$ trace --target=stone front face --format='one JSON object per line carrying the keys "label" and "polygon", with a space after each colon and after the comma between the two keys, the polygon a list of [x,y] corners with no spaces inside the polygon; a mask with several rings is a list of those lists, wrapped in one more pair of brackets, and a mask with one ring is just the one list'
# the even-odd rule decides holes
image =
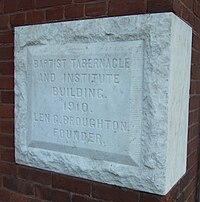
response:
{"label": "stone front face", "polygon": [[70,175],[158,194],[166,194],[184,173],[186,168],[186,155],[190,69],[191,47],[191,29],[172,13],[121,17],[49,24],[20,27],[15,29],[15,123],[16,162],[22,164]]}
{"label": "stone front face", "polygon": [[27,72],[29,76],[28,105],[30,110],[29,117],[29,124],[28,128],[30,128],[28,145],[35,148],[39,147],[45,149],[62,152],[99,160],[105,160],[130,165],[138,166],[140,162],[141,119],[142,115],[141,101],[142,91],[143,57],[143,41],[138,40],[127,42],[121,42],[73,43],[64,45],[56,46],[51,45],[28,47],[27,52],[27,57],[30,63],[27,67]]}

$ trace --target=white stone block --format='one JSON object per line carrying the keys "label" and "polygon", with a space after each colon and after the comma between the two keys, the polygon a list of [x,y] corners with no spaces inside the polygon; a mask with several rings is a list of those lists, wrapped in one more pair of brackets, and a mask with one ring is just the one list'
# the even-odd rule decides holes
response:
{"label": "white stone block", "polygon": [[190,27],[172,13],[117,17],[86,20],[19,27],[15,28],[15,155],[17,163],[57,172],[69,175],[148,192],[164,195],[181,177],[185,173],[186,165],[188,118],[188,109],[191,59],[191,45],[192,31]]}

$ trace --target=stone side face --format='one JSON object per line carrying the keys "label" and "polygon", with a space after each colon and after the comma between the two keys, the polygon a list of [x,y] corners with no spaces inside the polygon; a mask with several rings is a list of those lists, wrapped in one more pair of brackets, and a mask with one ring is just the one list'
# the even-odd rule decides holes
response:
{"label": "stone side face", "polygon": [[[190,75],[191,69],[186,67],[191,66],[191,52],[192,41],[187,39],[192,38],[192,31],[190,32],[188,31],[189,27],[181,27],[178,20],[173,20],[172,24],[173,30],[172,28],[171,55],[171,69],[169,79],[169,103],[168,107],[169,112],[168,115],[169,121],[168,123],[169,137],[167,153],[167,181],[169,184],[176,179],[179,179],[180,173],[184,174],[186,170],[187,154],[187,149],[185,149],[187,144],[187,135],[185,136],[183,135],[188,133],[188,117],[182,114],[188,113],[189,97]],[[181,86],[180,82],[181,78],[184,80]],[[181,146],[176,145],[185,145],[185,148]],[[184,37],[183,33],[187,34]],[[190,55],[189,57],[186,56]]]}
{"label": "stone side face", "polygon": [[[114,0],[106,1],[74,0],[73,2],[70,0],[35,0],[26,1],[16,0],[1,0],[0,3],[0,200],[5,202],[10,201],[73,201],[92,201],[96,202],[101,201],[115,201],[157,202],[166,201],[170,202],[181,201],[190,201],[195,202],[198,191],[196,189],[198,182],[198,167],[199,159],[198,155],[199,145],[199,118],[200,72],[200,2],[197,0],[173,0],[165,0],[161,2],[156,0],[138,1],[127,1]],[[59,21],[100,17],[163,12],[169,11],[173,11],[190,25],[193,29],[192,69],[191,69],[189,121],[188,145],[187,160],[187,169],[186,173],[166,196],[160,196],[104,184],[67,176],[19,165],[15,163],[14,156],[14,99],[13,86],[14,82],[13,75],[14,65],[13,48],[14,44],[13,33],[13,28],[17,26]]]}

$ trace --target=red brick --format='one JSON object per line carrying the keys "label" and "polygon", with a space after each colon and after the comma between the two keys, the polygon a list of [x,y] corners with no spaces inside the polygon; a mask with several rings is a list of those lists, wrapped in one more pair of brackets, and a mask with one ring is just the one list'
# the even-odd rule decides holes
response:
{"label": "red brick", "polygon": [[0,107],[0,118],[13,118],[14,116],[14,106],[13,105],[1,104]]}
{"label": "red brick", "polygon": [[194,96],[190,98],[189,107],[190,105],[190,110],[198,108],[200,103],[199,98],[196,96]]}
{"label": "red brick", "polygon": [[12,147],[12,149],[4,149],[6,148],[3,149],[2,147],[1,152],[1,159],[2,161],[11,162],[15,162],[15,151]]}
{"label": "red brick", "polygon": [[1,15],[4,11],[4,1],[2,0],[0,0],[0,13]]}
{"label": "red brick", "polygon": [[198,135],[198,129],[199,125],[197,124],[195,125],[194,125],[190,127],[189,128],[188,137],[188,141],[192,140],[192,139],[197,137]]}
{"label": "red brick", "polygon": [[72,4],[74,5],[69,5],[65,7],[65,16],[67,19],[71,19],[75,18],[74,19],[78,18],[82,18],[84,15],[84,6],[81,4]]}
{"label": "red brick", "polygon": [[3,176],[0,176],[0,190],[3,186]]}
{"label": "red brick", "polygon": [[185,199],[186,201],[187,202],[196,202],[196,190],[194,190],[189,196],[189,197]]}
{"label": "red brick", "polygon": [[74,0],[75,3],[89,3],[97,1],[98,0]]}
{"label": "red brick", "polygon": [[57,190],[54,190],[53,192],[53,196],[52,201],[55,202],[71,202],[71,198],[69,193]]}
{"label": "red brick", "polygon": [[36,169],[25,167],[20,166],[18,169],[18,174],[19,178],[25,179],[26,180],[35,182],[46,185],[50,185],[52,181],[51,178],[51,173],[49,172],[42,171],[38,169]]}
{"label": "red brick", "polygon": [[200,2],[197,2],[197,0],[194,0],[194,14],[200,18]]}
{"label": "red brick", "polygon": [[[14,63],[9,61],[4,61],[6,62],[0,62],[0,74],[5,75],[14,75]],[[9,39],[10,41],[14,39],[12,38],[13,39]],[[10,31],[8,34],[9,36]],[[13,35],[11,36],[13,37]]]}
{"label": "red brick", "polygon": [[[200,119],[200,114],[199,110],[196,110],[194,113],[194,123],[198,124]],[[200,82],[197,83],[199,84],[198,87],[199,85],[198,90],[200,87]]]}
{"label": "red brick", "polygon": [[196,17],[194,19],[194,31],[195,31],[200,34],[200,19]]}
{"label": "red brick", "polygon": [[95,199],[91,198],[78,195],[73,195],[72,198],[72,202],[102,202],[102,200]]}
{"label": "red brick", "polygon": [[63,5],[68,4],[72,2],[72,0],[36,0],[36,7],[39,8],[48,7],[52,6]]}
{"label": "red brick", "polygon": [[90,193],[90,185],[88,181],[66,176],[54,174],[52,180],[52,187],[55,188],[62,189],[68,191],[70,191],[76,193],[85,194],[89,195]]}
{"label": "red brick", "polygon": [[4,11],[7,12],[13,12],[17,11],[17,7],[16,4],[17,0],[4,0]]}
{"label": "red brick", "polygon": [[1,76],[0,77],[0,89],[13,89],[14,85],[14,78],[13,77]]}
{"label": "red brick", "polygon": [[6,147],[14,147],[14,137],[11,135],[4,134],[0,134],[0,145]]}
{"label": "red brick", "polygon": [[193,11],[191,11],[183,6],[182,5],[181,14],[181,18],[183,18],[189,25],[193,27],[194,23],[194,16],[192,12]]}
{"label": "red brick", "polygon": [[28,195],[32,195],[34,194],[34,190],[33,185],[18,179],[13,177],[5,177],[4,175],[3,180],[3,185],[4,187],[13,191],[15,191],[22,194]]}
{"label": "red brick", "polygon": [[1,100],[1,103],[13,104],[14,102],[14,92],[12,91],[2,91],[1,94],[1,98],[0,96]]}
{"label": "red brick", "polygon": [[[28,202],[45,202],[47,201],[42,201],[38,199],[35,199],[35,197],[30,199],[29,198]],[[21,202],[20,200],[19,202]],[[13,200],[13,202],[14,202],[14,201]]]}
{"label": "red brick", "polygon": [[71,198],[68,192],[58,191],[60,190],[54,190],[50,188],[38,185],[36,185],[35,188],[35,194],[38,199],[46,200],[54,202],[71,202]]}
{"label": "red brick", "polygon": [[188,196],[195,190],[197,186],[196,187],[197,183],[197,179],[195,178],[194,178],[187,187],[184,191],[184,193],[185,197],[186,195],[185,200],[187,196]]}
{"label": "red brick", "polygon": [[200,82],[196,82],[196,89],[195,90],[196,94],[200,94]]}
{"label": "red brick", "polygon": [[181,14],[181,10],[183,6],[182,5],[178,0],[174,0],[176,1],[173,1],[173,9],[176,15],[180,16]]}
{"label": "red brick", "polygon": [[159,197],[151,194],[141,193],[140,200],[142,202],[162,202],[163,201],[163,197]]}
{"label": "red brick", "polygon": [[40,199],[45,200],[52,201],[52,198],[53,194],[52,189],[49,189],[49,188],[38,185],[36,185],[35,188],[35,196]]}
{"label": "red brick", "polygon": [[9,16],[5,15],[1,15],[0,18],[0,29],[8,29],[9,27]]}
{"label": "red brick", "polygon": [[9,119],[0,119],[0,132],[5,133],[9,133],[10,134],[11,132],[11,135],[14,131],[14,121]]}
{"label": "red brick", "polygon": [[189,169],[193,167],[196,163],[198,160],[198,153],[196,152],[194,152],[188,156],[187,161],[187,169]]}
{"label": "red brick", "polygon": [[1,148],[1,160],[7,162],[14,162],[15,160],[15,152],[13,148]]}
{"label": "red brick", "polygon": [[194,112],[190,112],[189,115],[189,125],[192,125],[194,122]]}
{"label": "red brick", "polygon": [[8,12],[9,13],[21,10],[26,10],[33,9],[34,7],[34,0],[5,0],[5,12]]}
{"label": "red brick", "polygon": [[13,27],[16,26],[20,26],[25,24],[25,13],[19,13],[17,14],[11,15],[10,20],[11,27],[12,25]]}
{"label": "red brick", "polygon": [[188,151],[187,149],[188,155],[189,155],[193,153],[193,152],[197,150],[198,146],[198,138],[195,138],[191,140],[188,144]]}
{"label": "red brick", "polygon": [[196,90],[197,85],[197,81],[193,80],[195,81],[191,81],[190,86],[190,95],[195,95],[196,93],[197,88]]}
{"label": "red brick", "polygon": [[200,51],[198,51],[194,49],[193,48],[192,55],[192,61],[193,65],[199,65],[200,63]]}
{"label": "red brick", "polygon": [[197,65],[192,65],[191,70],[191,79],[194,80],[198,81],[198,80],[200,73],[200,67],[199,69]]}
{"label": "red brick", "polygon": [[[180,183],[179,182],[175,185],[177,186],[172,187],[172,188],[166,195],[162,197],[163,196],[158,197],[158,196],[156,197],[155,195],[156,200],[159,200],[163,202],[172,202],[174,198],[175,200],[178,196],[180,192],[179,185]],[[150,193],[149,195],[151,195]]]}
{"label": "red brick", "polygon": [[17,9],[20,10],[26,10],[33,9],[35,7],[35,3],[34,0],[17,0]]}
{"label": "red brick", "polygon": [[0,47],[0,60],[13,59],[14,55],[13,57],[14,54],[13,51],[13,47]]}
{"label": "red brick", "polygon": [[189,183],[190,177],[187,172],[181,179],[180,182],[180,190],[183,190],[187,185]]}
{"label": "red brick", "polygon": [[198,123],[194,126],[193,131],[195,135],[195,137],[198,136],[199,133],[199,129],[198,124],[200,123]]}
{"label": "red brick", "polygon": [[[189,181],[190,180],[196,177],[198,173],[198,166],[199,166],[197,162],[192,168],[187,171],[187,176],[189,177]],[[189,184],[188,182],[187,184]]]}
{"label": "red brick", "polygon": [[[190,127],[189,128],[189,133],[193,133],[193,136],[192,134],[191,138],[188,139],[188,143],[189,142],[193,139],[197,137],[199,132],[198,123],[195,124],[194,124]],[[190,134],[189,135],[190,137]]]}
{"label": "red brick", "polygon": [[110,186],[98,183],[94,183],[92,187],[92,196],[95,198],[112,201],[119,202],[138,202],[139,198],[139,196],[138,192],[130,190],[124,189],[118,188],[120,187]]}
{"label": "red brick", "polygon": [[182,2],[185,6],[191,10],[193,9],[193,5],[195,0],[182,0]]}
{"label": "red brick", "polygon": [[17,172],[16,171],[16,166],[14,164],[7,162],[2,162],[1,160],[0,165],[0,173],[3,174],[11,176],[16,176]]}
{"label": "red brick", "polygon": [[63,19],[63,11],[64,11],[63,7],[55,7],[57,8],[52,8],[47,10],[46,12],[46,16],[47,20],[52,20],[52,21],[56,20],[60,20]]}
{"label": "red brick", "polygon": [[191,79],[198,80],[199,80],[200,76],[200,68],[199,68],[196,66],[192,66],[191,71]]}
{"label": "red brick", "polygon": [[125,189],[121,188],[119,194],[119,198],[120,200],[118,201],[123,202],[137,202],[139,199],[139,193],[137,191]]}
{"label": "red brick", "polygon": [[30,198],[19,193],[12,192],[10,195],[10,202],[36,202],[36,200]]}
{"label": "red brick", "polygon": [[0,45],[1,43],[4,44],[13,43],[14,41],[14,36],[13,31],[3,31],[5,32],[0,32]]}
{"label": "red brick", "polygon": [[28,12],[27,15],[27,23],[30,24],[41,23],[45,21],[45,11],[30,11],[32,12]]}
{"label": "red brick", "polygon": [[181,192],[177,197],[177,199],[175,200],[172,201],[174,202],[184,202],[185,201],[185,197],[183,192]]}
{"label": "red brick", "polygon": [[10,202],[10,195],[11,193],[10,192],[6,190],[0,189],[0,201],[5,202]]}
{"label": "red brick", "polygon": [[156,12],[166,12],[173,11],[173,1],[171,0],[161,0],[163,1],[157,0],[147,0],[147,12],[153,13]]}
{"label": "red brick", "polygon": [[119,0],[111,0],[109,3],[108,15],[111,16],[121,15],[138,14],[145,13],[146,11],[146,1],[144,0],[139,0],[141,1],[135,0],[123,0],[125,1]]}
{"label": "red brick", "polygon": [[106,11],[107,7],[106,1],[102,1],[104,2],[99,2],[91,4],[86,4],[85,7],[85,12],[86,16],[91,16],[93,17],[106,15]]}

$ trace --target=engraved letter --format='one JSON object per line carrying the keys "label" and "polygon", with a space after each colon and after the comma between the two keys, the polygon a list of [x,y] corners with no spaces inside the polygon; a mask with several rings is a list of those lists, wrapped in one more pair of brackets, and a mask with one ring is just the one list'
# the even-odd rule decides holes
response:
{"label": "engraved letter", "polygon": [[112,62],[112,66],[113,68],[117,68],[117,58],[113,58]]}
{"label": "engraved letter", "polygon": [[114,83],[119,83],[119,74],[114,74]]}
{"label": "engraved letter", "polygon": [[75,60],[77,59],[71,59],[73,69],[74,67],[75,69]]}
{"label": "engraved letter", "polygon": [[59,129],[55,128],[53,130],[53,135],[56,136],[58,135],[58,130]]}
{"label": "engraved letter", "polygon": [[98,88],[97,93],[98,98],[101,98],[99,99],[103,98],[103,89],[99,89]]}
{"label": "engraved letter", "polygon": [[58,115],[54,115],[53,117],[54,117],[53,121],[54,119],[54,124],[57,124],[58,122]]}
{"label": "engraved letter", "polygon": [[34,68],[38,68],[38,60],[34,60]]}
{"label": "engraved letter", "polygon": [[125,68],[130,68],[130,58],[125,58]]}
{"label": "engraved letter", "polygon": [[58,95],[58,88],[57,87],[53,87],[53,95]]}

